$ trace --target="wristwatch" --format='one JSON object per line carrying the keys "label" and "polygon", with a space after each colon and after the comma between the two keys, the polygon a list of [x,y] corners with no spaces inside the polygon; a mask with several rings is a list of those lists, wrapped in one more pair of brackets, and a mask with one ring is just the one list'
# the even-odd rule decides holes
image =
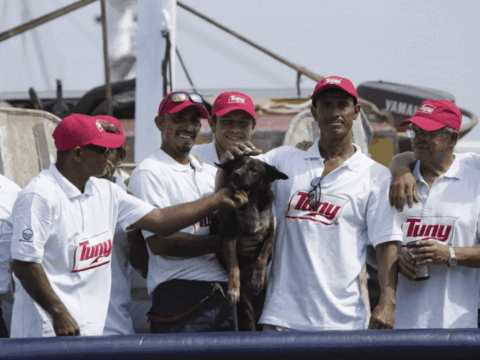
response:
{"label": "wristwatch", "polygon": [[449,267],[453,267],[457,265],[457,259],[455,255],[455,253],[452,246],[450,244],[449,247],[448,245],[449,249],[450,256],[447,262],[447,266]]}

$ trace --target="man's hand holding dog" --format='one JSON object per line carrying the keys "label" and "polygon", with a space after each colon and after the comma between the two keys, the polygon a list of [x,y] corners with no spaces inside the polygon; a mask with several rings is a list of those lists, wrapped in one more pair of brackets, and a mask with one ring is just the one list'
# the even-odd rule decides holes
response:
{"label": "man's hand holding dog", "polygon": [[248,196],[246,192],[242,190],[238,190],[233,193],[231,189],[227,188],[223,188],[215,193],[215,201],[218,208],[226,208],[237,209],[245,205],[248,201]]}
{"label": "man's hand holding dog", "polygon": [[238,143],[228,148],[225,152],[220,159],[220,163],[225,163],[239,157],[244,156],[254,156],[259,155],[263,152],[261,150],[256,148],[251,142],[247,141],[245,142]]}
{"label": "man's hand holding dog", "polygon": [[263,239],[258,237],[252,236],[242,236],[238,242],[237,243],[237,248],[236,250],[238,255],[244,257],[253,258],[256,256],[258,248],[263,243]]}

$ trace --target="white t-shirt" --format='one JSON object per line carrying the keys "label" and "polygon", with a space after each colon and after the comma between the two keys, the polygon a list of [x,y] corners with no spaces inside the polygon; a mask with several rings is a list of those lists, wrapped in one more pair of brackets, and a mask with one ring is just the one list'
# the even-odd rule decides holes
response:
{"label": "white t-shirt", "polygon": [[[111,285],[111,271],[110,267],[113,233],[117,223],[125,230],[132,224],[144,217],[153,207],[129,195],[116,185],[104,179],[90,178],[86,184],[83,194],[58,171],[55,165],[51,165],[49,169],[43,171],[32,180],[19,194],[12,213],[13,232],[12,239],[12,258],[27,262],[41,263],[53,290],[79,325],[81,335],[102,335],[107,311]],[[29,296],[15,276],[15,300],[12,313],[12,322],[11,337],[32,337],[55,336],[50,315]]]}
{"label": "white t-shirt", "polygon": [[[208,164],[200,165],[196,158],[190,155],[190,165],[182,165],[168,155],[162,149],[158,149],[140,164],[132,174],[129,187],[133,194],[139,198],[159,208],[163,208],[183,203],[195,201],[213,194],[216,169]],[[154,255],[147,244],[149,255],[147,286],[148,291],[151,295],[158,285],[169,280],[176,279],[204,281],[227,281],[227,275],[225,270],[219,262],[215,254],[211,254],[190,258],[184,258],[158,255]],[[180,231],[200,235],[209,234],[210,228],[210,216],[197,223]],[[142,231],[145,239],[153,235],[146,231]]]}
{"label": "white t-shirt", "polygon": [[[430,189],[420,173],[420,161],[416,165],[413,174],[417,181],[417,191],[420,203],[414,203],[412,208],[405,206],[403,212],[397,212],[398,222],[402,225],[404,243],[426,239],[434,239],[443,244],[458,247],[479,245],[480,195],[480,171],[461,163],[458,155],[446,173],[436,179]],[[430,279],[423,281],[412,281],[399,274],[397,290],[397,305],[395,313],[395,328],[401,329],[414,328],[477,328],[477,315],[480,280],[478,269],[460,266],[450,268],[445,264],[430,264]]]}
{"label": "white t-shirt", "polygon": [[10,274],[10,264],[11,260],[10,249],[11,243],[10,243],[12,228],[11,223],[6,220],[10,217],[14,203],[21,188],[13,182],[2,175],[0,175],[0,294],[8,292],[9,288],[11,275]]}
{"label": "white t-shirt", "polygon": [[402,235],[395,223],[394,213],[388,202],[388,192],[391,180],[390,170],[365,156],[355,145],[356,153],[321,181],[321,198],[318,210],[313,212],[308,203],[308,193],[312,188],[310,184],[314,178],[321,177],[324,169],[324,161],[320,154],[317,140],[309,150],[303,151],[287,146],[275,149],[257,157],[276,167],[289,176],[288,180],[276,181],[272,187],[275,194],[277,225],[272,271],[269,280],[265,305],[259,323],[275,325],[298,330],[339,330],[364,329],[366,318],[365,306],[360,296],[359,275],[366,261],[366,245],[375,245],[391,241],[401,241]]}
{"label": "white t-shirt", "polygon": [[215,163],[219,164],[220,163],[215,146],[215,141],[206,144],[194,145],[190,151],[190,155],[195,155],[200,157],[203,163],[208,164],[215,167]]}
{"label": "white t-shirt", "polygon": [[[130,277],[134,271],[129,260],[128,253],[128,233],[121,228],[121,226],[117,225],[114,236],[114,244],[111,264],[112,276],[111,292],[107,315],[103,335],[128,335],[135,334],[132,321],[130,314],[130,309],[132,303]],[[127,188],[120,175],[114,178],[116,184],[125,192]]]}
{"label": "white t-shirt", "polygon": [[[462,164],[471,166],[478,170],[480,170],[480,155],[477,154],[472,152],[467,152],[469,153],[460,153],[456,154],[456,158],[458,158]],[[478,307],[480,310],[480,300],[479,301]],[[479,298],[480,299],[480,295]]]}

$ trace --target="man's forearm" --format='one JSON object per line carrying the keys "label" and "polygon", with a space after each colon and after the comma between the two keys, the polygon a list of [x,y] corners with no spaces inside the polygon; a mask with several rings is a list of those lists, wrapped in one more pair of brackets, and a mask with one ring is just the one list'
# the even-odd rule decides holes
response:
{"label": "man's forearm", "polygon": [[17,260],[13,260],[12,266],[15,275],[20,281],[25,290],[32,298],[36,302],[53,317],[68,311],[65,306],[52,289],[44,270],[41,264],[30,262],[25,262]]}
{"label": "man's forearm", "polygon": [[153,236],[150,237],[146,240],[152,252],[156,255],[165,255],[186,258],[196,257],[221,251],[221,243],[218,236],[206,235],[195,235],[182,232],[178,232],[167,237]]}
{"label": "man's forearm", "polygon": [[378,266],[378,275],[381,288],[380,302],[395,307],[396,305],[396,291],[398,279],[397,258],[397,246],[396,242],[388,242],[380,244],[376,247]]}
{"label": "man's forearm", "polygon": [[390,162],[389,167],[389,168],[394,176],[395,178],[395,176],[399,170],[406,169],[406,168],[411,170],[410,171],[414,168],[416,161],[413,152],[404,152],[393,157]]}
{"label": "man's forearm", "polygon": [[468,247],[453,247],[458,262],[458,266],[462,266],[476,268],[480,268],[480,245]]}
{"label": "man's forearm", "polygon": [[218,209],[219,207],[214,195],[213,195],[203,199],[166,208],[158,209],[153,210],[132,226],[143,229],[154,233],[162,237],[166,237],[196,223]]}

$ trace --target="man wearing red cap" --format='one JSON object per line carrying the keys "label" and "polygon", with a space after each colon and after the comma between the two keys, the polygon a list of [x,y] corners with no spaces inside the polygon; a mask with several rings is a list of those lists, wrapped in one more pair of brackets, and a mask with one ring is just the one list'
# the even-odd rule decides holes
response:
{"label": "man wearing red cap", "polygon": [[[222,250],[218,237],[209,235],[210,229],[209,215],[197,223],[170,236],[161,239],[150,232],[143,232],[147,245],[149,256],[147,283],[148,292],[152,295],[152,308],[150,314],[151,332],[178,332],[230,331],[235,329],[235,321],[232,309],[223,295],[223,289],[226,285],[227,275],[214,253]],[[197,94],[189,94],[185,92],[174,92],[169,94],[161,101],[155,122],[162,135],[162,146],[139,165],[132,174],[129,187],[134,195],[157,207],[163,207],[199,199],[214,192],[216,168],[206,163],[202,164],[190,153],[201,127],[201,118],[208,118],[209,114],[203,105],[203,99]]]}
{"label": "man wearing red cap", "polygon": [[[464,157],[452,153],[457,141],[462,119],[461,111],[454,104],[445,100],[429,100],[423,102],[413,117],[403,122],[401,126],[411,125],[406,134],[411,138],[414,160],[413,176],[415,183],[417,200],[396,214],[403,229],[403,247],[412,242],[416,244],[414,248],[399,255],[399,270],[403,276],[399,277],[397,292],[397,303],[395,328],[476,328],[480,281],[477,268],[480,267],[479,227],[480,213],[480,186],[478,182],[480,171],[470,166]],[[430,264],[430,279],[416,282],[419,266]]]}
{"label": "man wearing red cap", "polygon": [[[375,329],[392,328],[395,305],[397,241],[401,241],[401,233],[395,225],[394,216],[386,198],[391,177],[388,169],[368,158],[352,141],[351,128],[360,111],[357,93],[351,81],[342,77],[331,76],[319,82],[312,96],[312,114],[321,132],[321,137],[306,151],[284,146],[257,157],[288,175],[290,179],[273,184],[277,223],[272,270],[268,285],[265,306],[259,322],[268,330],[294,329],[307,331],[364,329],[366,320],[365,306],[360,297],[359,275],[366,261],[366,248],[369,243],[376,247],[382,290],[380,302],[373,312],[369,327]],[[224,154],[221,162],[236,155],[249,154],[251,149],[241,145]]]}
{"label": "man wearing red cap", "polygon": [[107,122],[84,115],[72,114],[60,122],[53,134],[57,149],[57,162],[39,174],[20,192],[12,212],[11,221],[13,228],[11,247],[15,285],[15,299],[12,315],[11,337],[39,337],[61,335],[102,335],[104,327],[110,293],[112,244],[113,232],[118,223],[125,231],[132,227],[143,228],[163,236],[168,235],[199,220],[219,207],[236,207],[246,202],[245,195],[237,194],[232,201],[229,191],[222,190],[213,196],[196,202],[167,209],[156,209],[151,205],[133,197],[109,181],[94,178],[106,174],[107,157],[111,148],[120,148],[125,138],[115,126]]}
{"label": "man wearing red cap", "polygon": [[240,92],[224,92],[217,97],[212,108],[212,116],[209,122],[212,132],[215,136],[214,141],[207,144],[197,145],[192,148],[191,154],[199,156],[203,162],[214,166],[214,163],[218,163],[225,151],[238,142],[246,142],[250,140],[256,126],[255,105],[250,97]]}

